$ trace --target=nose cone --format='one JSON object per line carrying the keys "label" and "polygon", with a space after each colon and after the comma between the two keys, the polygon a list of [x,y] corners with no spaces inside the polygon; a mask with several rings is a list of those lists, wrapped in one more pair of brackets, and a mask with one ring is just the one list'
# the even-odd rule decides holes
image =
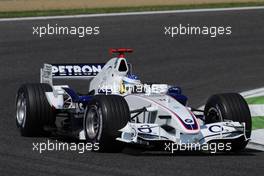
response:
{"label": "nose cone", "polygon": [[174,125],[178,127],[179,127],[182,132],[187,133],[198,133],[200,130],[200,128],[197,120],[193,113],[180,103],[172,97],[165,95],[163,99],[159,98],[156,97],[152,98],[160,107],[161,108],[165,110],[172,116],[172,121],[174,127]]}

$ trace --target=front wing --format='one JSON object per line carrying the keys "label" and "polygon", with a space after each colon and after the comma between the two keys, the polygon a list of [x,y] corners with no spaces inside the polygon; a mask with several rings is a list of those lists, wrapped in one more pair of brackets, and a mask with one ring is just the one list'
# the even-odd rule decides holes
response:
{"label": "front wing", "polygon": [[176,130],[169,131],[165,129],[157,124],[141,123],[133,123],[129,122],[124,128],[120,130],[122,133],[120,138],[117,138],[117,140],[128,143],[137,143],[139,144],[158,141],[169,141],[173,142],[177,144],[193,144],[193,143],[202,145],[208,143],[213,140],[231,140],[243,137],[248,140],[245,134],[245,123],[233,122],[221,122],[203,125],[199,127],[202,129],[196,134],[186,134]]}

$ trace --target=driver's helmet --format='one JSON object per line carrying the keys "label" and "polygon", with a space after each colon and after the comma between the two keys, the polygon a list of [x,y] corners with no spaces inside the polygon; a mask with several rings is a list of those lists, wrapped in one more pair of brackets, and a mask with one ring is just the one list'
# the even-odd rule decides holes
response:
{"label": "driver's helmet", "polygon": [[122,82],[121,88],[120,89],[120,93],[132,92],[135,87],[136,86],[141,84],[141,82],[138,77],[138,76],[131,74],[126,75],[128,76],[123,77]]}

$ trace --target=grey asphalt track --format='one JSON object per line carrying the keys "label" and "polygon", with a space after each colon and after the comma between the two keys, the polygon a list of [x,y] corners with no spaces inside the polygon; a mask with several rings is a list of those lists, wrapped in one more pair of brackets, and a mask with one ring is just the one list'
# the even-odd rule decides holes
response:
{"label": "grey asphalt track", "polygon": [[[130,148],[125,149],[122,153],[115,154],[86,152],[82,154],[72,151],[48,151],[41,154],[32,150],[32,142],[46,142],[48,138],[29,138],[21,137],[17,131],[14,116],[14,102],[16,91],[22,83],[39,81],[39,69],[44,62],[105,62],[109,59],[108,49],[112,47],[131,47],[135,50],[134,54],[129,54],[128,59],[133,65],[135,71],[144,81],[168,83],[181,86],[185,94],[190,97],[190,104],[195,107],[202,105],[211,94],[223,92],[238,92],[264,86],[264,22],[264,10],[248,10],[248,11],[192,13],[131,16],[70,19],[25,21],[0,22],[0,92],[1,96],[0,145],[0,175],[66,175],[156,175],[208,175],[212,176],[221,175],[264,175],[264,153],[250,150],[237,154],[209,156],[204,154],[190,153],[179,153],[172,155],[153,152],[139,152]],[[186,36],[173,38],[165,37],[163,27],[167,25],[178,25],[181,23],[201,26],[205,25],[212,26],[228,25],[232,26],[232,35],[213,38],[202,36]],[[64,36],[51,36],[40,38],[32,35],[32,26],[47,25],[47,23],[72,26],[100,26],[102,33],[98,36],[83,38]],[[76,89],[85,89],[77,84]]]}

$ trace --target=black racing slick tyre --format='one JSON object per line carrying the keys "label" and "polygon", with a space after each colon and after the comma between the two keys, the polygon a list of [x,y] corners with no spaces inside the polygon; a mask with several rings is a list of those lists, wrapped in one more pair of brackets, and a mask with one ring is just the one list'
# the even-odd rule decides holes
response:
{"label": "black racing slick tyre", "polygon": [[[244,98],[239,94],[235,93],[225,93],[223,94],[217,94],[210,97],[207,102],[205,108],[205,123],[207,124],[229,120],[236,122],[243,122],[245,123],[246,133],[246,137],[249,138],[251,137],[252,124],[250,112],[248,105]],[[246,146],[248,142],[244,137],[242,137],[235,140],[231,140],[232,147],[232,151],[236,152],[237,151],[243,150]]]}
{"label": "black racing slick tyre", "polygon": [[25,84],[20,87],[17,93],[16,98],[16,124],[20,131],[22,136],[37,136],[42,135],[44,131],[43,128],[45,126],[54,125],[55,121],[55,113],[51,106],[50,106],[46,97],[45,92],[52,92],[52,90],[51,86],[47,84],[38,83],[36,84]]}
{"label": "black racing slick tyre", "polygon": [[123,97],[116,95],[96,95],[86,108],[84,118],[84,129],[85,133],[86,141],[92,143],[94,147],[96,144],[98,146],[94,148],[94,151],[105,152],[119,152],[124,148],[124,144],[116,140],[116,138],[121,136],[121,132],[118,131],[123,128],[128,122],[130,117],[130,113],[128,105],[126,101]]}

